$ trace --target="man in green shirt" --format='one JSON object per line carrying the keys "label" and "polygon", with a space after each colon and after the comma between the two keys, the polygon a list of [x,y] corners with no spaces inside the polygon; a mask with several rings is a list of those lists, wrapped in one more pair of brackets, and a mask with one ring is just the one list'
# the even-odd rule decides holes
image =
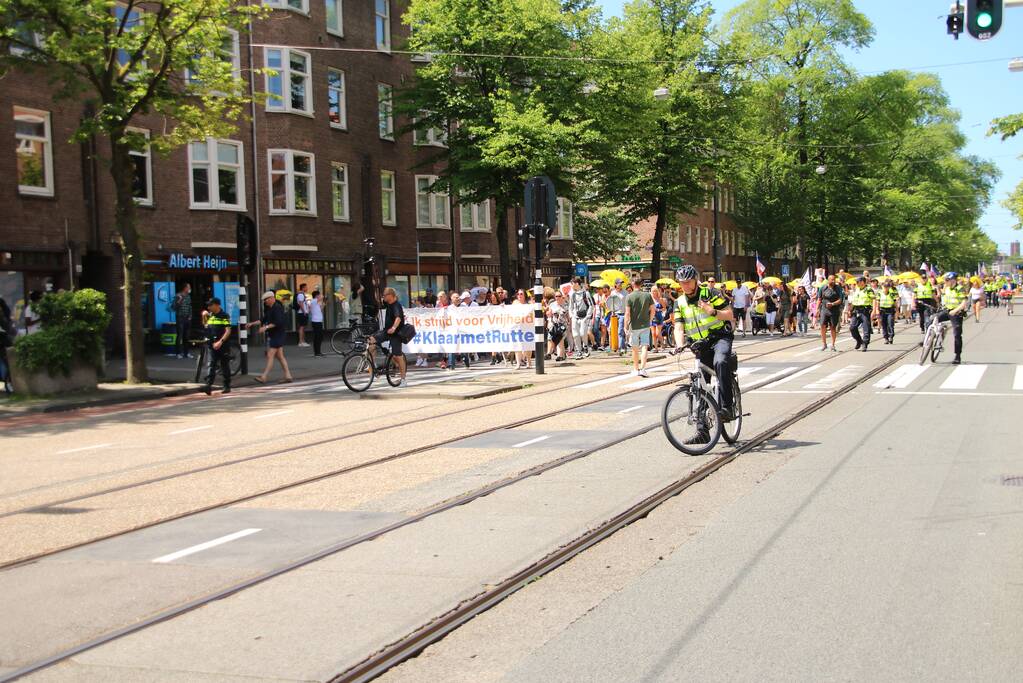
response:
{"label": "man in green shirt", "polygon": [[625,302],[625,321],[626,329],[631,330],[632,357],[634,369],[632,374],[647,378],[646,365],[651,336],[650,324],[655,312],[655,303],[651,294],[636,283],[633,292],[628,295]]}

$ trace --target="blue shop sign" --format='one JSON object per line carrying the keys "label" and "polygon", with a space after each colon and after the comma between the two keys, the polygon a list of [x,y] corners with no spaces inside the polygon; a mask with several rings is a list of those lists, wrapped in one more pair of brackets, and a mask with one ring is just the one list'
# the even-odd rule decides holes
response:
{"label": "blue shop sign", "polygon": [[178,253],[176,254],[171,254],[168,259],[168,268],[174,269],[201,270],[207,270],[218,271],[227,269],[232,263],[227,258],[216,255],[207,255],[188,256]]}

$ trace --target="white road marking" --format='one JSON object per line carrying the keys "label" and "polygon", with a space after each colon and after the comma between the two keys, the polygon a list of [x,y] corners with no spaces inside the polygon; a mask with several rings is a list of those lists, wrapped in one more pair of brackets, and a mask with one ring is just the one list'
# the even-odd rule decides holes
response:
{"label": "white road marking", "polygon": [[103,448],[108,447],[113,445],[113,443],[103,443],[94,445],[75,448],[59,451],[55,454],[59,455],[68,454]]}
{"label": "white road marking", "polygon": [[182,429],[170,432],[168,435],[176,435],[200,431],[208,429],[212,429],[213,425],[203,425],[205,426],[200,426]]}
{"label": "white road marking", "polygon": [[880,389],[894,388],[903,389],[907,387],[927,370],[928,366],[916,364],[907,364],[900,367],[877,382],[873,386]]}
{"label": "white road marking", "polygon": [[932,396],[941,396],[945,397],[956,396],[993,397],[1008,397],[1023,398],[1023,394],[1006,392],[1003,393],[993,392],[941,391],[877,391],[875,395],[909,395]]}
{"label": "white road marking", "polygon": [[[632,379],[636,376],[626,373],[574,386],[572,388],[577,390],[590,388],[616,382]],[[653,373],[662,372],[672,368],[673,364],[667,364],[654,367],[648,367],[646,372]],[[626,385],[631,388],[636,385]]]}
{"label": "white road marking", "polygon": [[292,410],[282,410],[255,416],[256,419],[262,419],[281,416],[295,412]]}
{"label": "white road marking", "polygon": [[1019,365],[1021,366],[1016,366],[1015,376],[1014,377],[1013,390],[1019,391],[1023,391],[1023,365]]}
{"label": "white road marking", "polygon": [[787,377],[783,378],[762,387],[765,389],[771,389],[777,387],[813,372],[820,368],[824,364],[818,364],[803,369]]}
{"label": "white road marking", "polygon": [[258,528],[249,528],[230,534],[165,555],[152,560],[153,563],[169,563],[181,558],[242,538],[256,533],[262,530]]}
{"label": "white road marking", "polygon": [[[770,382],[772,379],[780,377],[797,369],[798,366],[789,366],[760,378],[756,378],[756,381],[761,382]],[[740,382],[740,388],[743,388],[750,383],[744,384]]]}
{"label": "white road marking", "polygon": [[762,366],[758,366],[748,367],[743,366],[738,369],[736,375],[740,378],[758,371],[764,369]]}
{"label": "white road marking", "polygon": [[639,405],[635,406],[633,406],[616,412],[619,414],[625,414],[642,408],[645,406]]}
{"label": "white road marking", "polygon": [[670,381],[670,378],[660,377],[651,377],[647,378],[642,378],[638,381],[635,381],[625,385],[623,388],[634,389],[643,388],[668,381]]}
{"label": "white road marking", "polygon": [[549,439],[551,437],[548,435],[544,435],[510,446],[513,448],[521,448],[527,446]]}
{"label": "white road marking", "polygon": [[835,388],[857,375],[862,368],[857,365],[852,365],[836,371],[810,384],[804,386],[803,388],[808,390],[829,389]]}
{"label": "white road marking", "polygon": [[962,365],[955,368],[952,372],[939,388],[943,390],[975,390],[987,369],[988,365]]}
{"label": "white road marking", "polygon": [[830,393],[825,390],[769,390],[757,389],[749,393],[754,394],[812,394],[816,395]]}

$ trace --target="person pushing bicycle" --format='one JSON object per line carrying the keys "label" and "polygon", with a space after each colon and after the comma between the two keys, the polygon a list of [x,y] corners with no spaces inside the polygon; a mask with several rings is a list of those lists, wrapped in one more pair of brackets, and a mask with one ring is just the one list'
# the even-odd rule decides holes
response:
{"label": "person pushing bicycle", "polygon": [[686,339],[702,364],[713,368],[718,380],[720,391],[724,422],[735,420],[731,361],[734,332],[734,315],[728,301],[719,290],[698,282],[698,273],[693,265],[684,265],[676,271],[676,278],[681,286],[681,293],[675,310],[676,320],[682,323]]}
{"label": "person pushing bicycle", "polygon": [[949,272],[944,275],[945,285],[941,294],[941,300],[942,308],[937,317],[939,322],[950,321],[954,337],[954,359],[952,363],[957,365],[961,362],[963,322],[970,303],[968,294],[965,288],[957,282],[958,275],[954,272]]}

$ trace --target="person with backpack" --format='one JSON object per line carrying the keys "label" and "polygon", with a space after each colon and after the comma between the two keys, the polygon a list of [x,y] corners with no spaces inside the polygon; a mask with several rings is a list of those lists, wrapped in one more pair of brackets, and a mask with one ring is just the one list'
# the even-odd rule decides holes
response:
{"label": "person with backpack", "polygon": [[180,290],[174,300],[172,307],[176,317],[176,337],[175,354],[168,354],[184,359],[193,357],[188,348],[193,313],[192,309],[191,288],[188,282],[182,284]]}
{"label": "person with backpack", "polygon": [[582,287],[582,277],[575,276],[572,281],[572,289],[569,299],[569,315],[572,326],[572,341],[574,352],[574,358],[579,359],[590,354],[586,343],[588,334],[592,325],[592,317],[595,309],[593,299],[589,292]]}
{"label": "person with backpack", "polygon": [[305,342],[305,328],[309,321],[308,298],[306,292],[307,286],[306,282],[299,285],[299,292],[292,298],[292,307],[295,312],[298,335],[298,347],[307,347],[310,345]]}

